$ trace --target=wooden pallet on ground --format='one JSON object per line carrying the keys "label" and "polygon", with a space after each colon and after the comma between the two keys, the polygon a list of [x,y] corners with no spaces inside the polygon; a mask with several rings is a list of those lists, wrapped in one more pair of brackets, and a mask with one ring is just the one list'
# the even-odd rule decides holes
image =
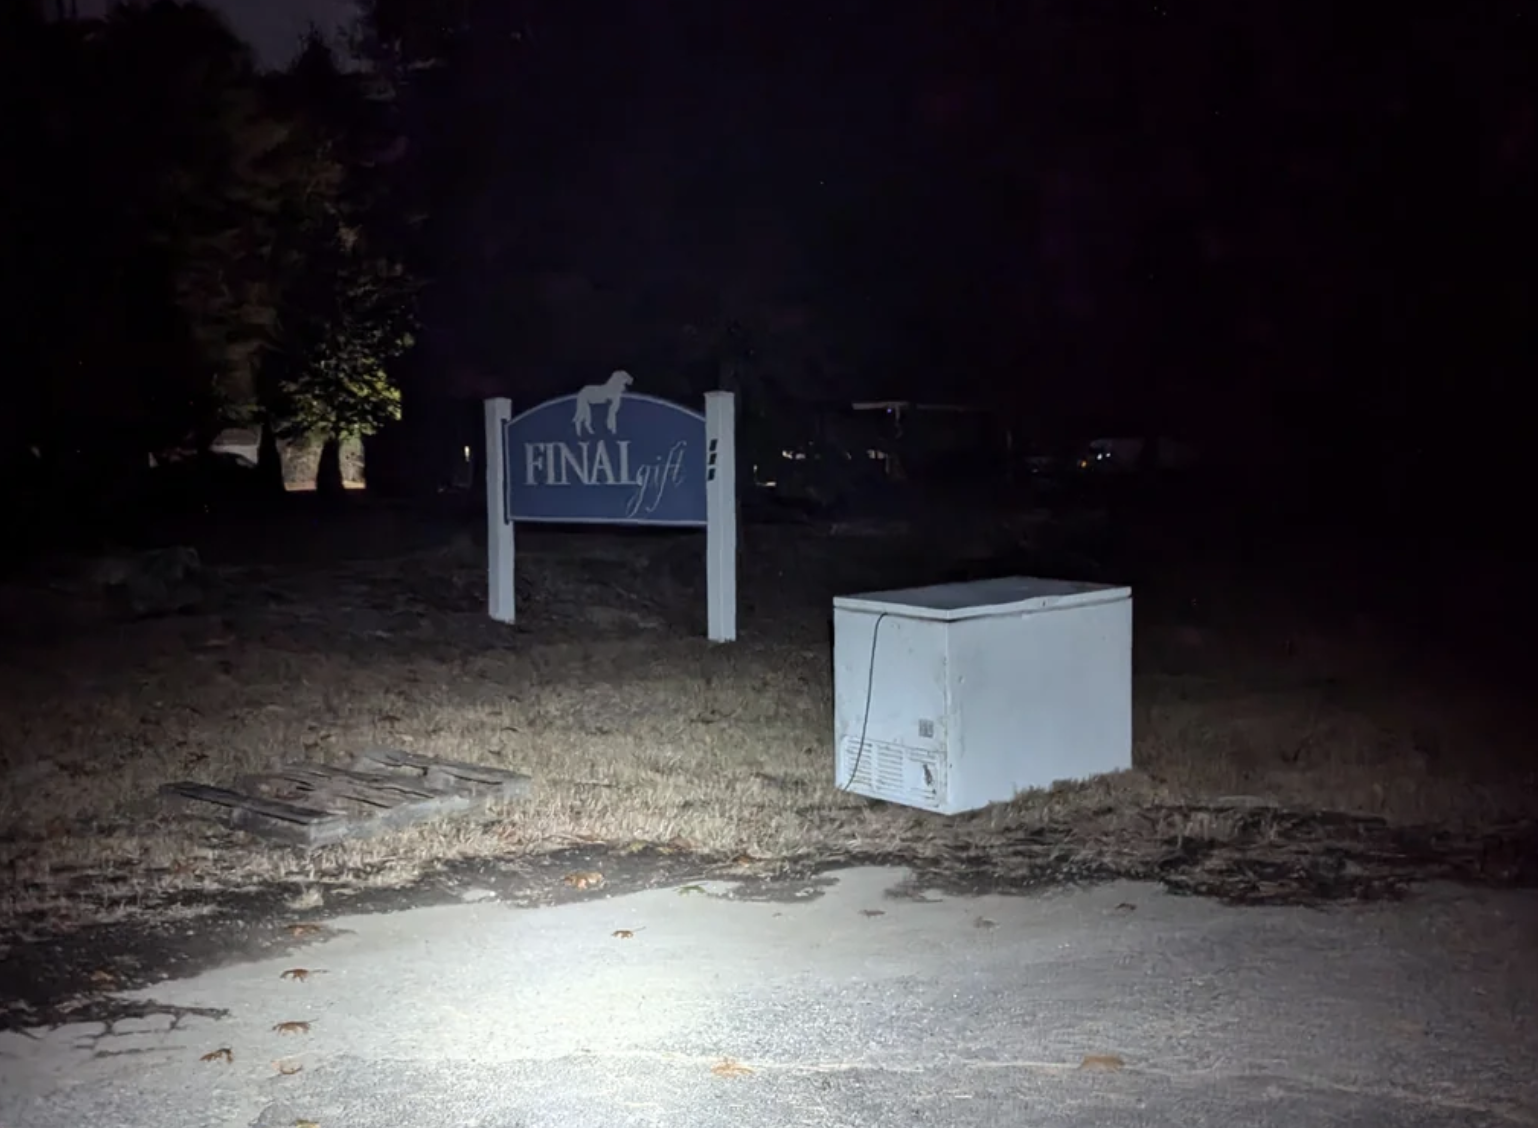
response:
{"label": "wooden pallet on ground", "polygon": [[242,777],[232,789],[184,781],[162,786],[161,798],[191,813],[213,816],[231,827],[283,843],[311,848],[370,836],[438,818],[463,815],[526,794],[531,777],[507,770],[440,759],[397,750],[379,749],[362,752],[348,767],[299,761],[270,772]]}

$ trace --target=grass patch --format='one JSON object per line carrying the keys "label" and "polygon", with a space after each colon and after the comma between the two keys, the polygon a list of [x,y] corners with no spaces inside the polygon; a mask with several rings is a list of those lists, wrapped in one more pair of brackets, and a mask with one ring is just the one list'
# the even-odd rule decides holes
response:
{"label": "grass patch", "polygon": [[[776,610],[747,614],[744,642],[715,648],[696,636],[703,603],[693,546],[675,539],[532,538],[520,546],[520,627],[515,633],[484,619],[482,559],[471,544],[349,564],[224,568],[209,614],[133,623],[101,623],[7,655],[0,673],[0,820],[0,860],[10,873],[0,926],[32,934],[110,920],[215,892],[287,885],[297,906],[318,906],[334,887],[407,885],[449,861],[546,853],[584,844],[668,843],[703,855],[805,862],[855,855],[972,856],[1046,826],[1064,828],[1108,857],[1189,838],[1255,837],[1255,807],[1374,814],[1394,823],[1487,822],[1529,814],[1499,705],[1451,687],[1429,687],[1366,633],[1236,624],[1231,630],[1160,620],[1156,598],[1138,605],[1135,771],[1032,793],[970,816],[948,819],[850,797],[833,787],[831,672],[826,633],[827,589],[854,590],[850,548],[831,549],[804,532],[777,557],[756,559],[744,573],[744,592]],[[336,763],[376,745],[525,771],[534,778],[529,798],[503,810],[302,854],[168,815],[154,797],[160,784],[186,778],[220,785],[300,756]],[[865,546],[871,559],[891,560],[892,545]]]}

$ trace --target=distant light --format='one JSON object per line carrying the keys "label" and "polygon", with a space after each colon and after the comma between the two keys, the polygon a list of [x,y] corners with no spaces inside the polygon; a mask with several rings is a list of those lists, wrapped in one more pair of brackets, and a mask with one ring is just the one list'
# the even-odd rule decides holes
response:
{"label": "distant light", "polygon": [[472,458],[471,446],[467,445],[463,449],[463,453],[464,461],[470,462]]}

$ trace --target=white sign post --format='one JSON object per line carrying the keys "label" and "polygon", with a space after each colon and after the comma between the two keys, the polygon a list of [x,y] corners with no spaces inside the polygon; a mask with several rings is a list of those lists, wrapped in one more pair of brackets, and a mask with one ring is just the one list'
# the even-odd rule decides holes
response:
{"label": "white sign post", "polygon": [[568,524],[648,525],[703,528],[706,534],[707,636],[712,642],[733,642],[737,636],[737,558],[738,554],[734,395],[725,391],[705,394],[705,413],[632,391],[630,374],[616,370],[606,383],[589,385],[574,394],[549,400],[514,417],[509,398],[485,400],[488,552],[488,616],[501,623],[515,622],[514,527],[516,520]]}
{"label": "white sign post", "polygon": [[705,427],[707,460],[706,491],[707,637],[712,642],[735,641],[737,628],[737,511],[734,406],[734,393],[717,391],[706,394]]}
{"label": "white sign post", "polygon": [[503,440],[505,424],[511,419],[511,401],[507,398],[493,398],[485,401],[485,453],[487,484],[488,580],[488,615],[495,621],[511,624],[515,620],[514,555],[514,525],[506,509],[507,489]]}

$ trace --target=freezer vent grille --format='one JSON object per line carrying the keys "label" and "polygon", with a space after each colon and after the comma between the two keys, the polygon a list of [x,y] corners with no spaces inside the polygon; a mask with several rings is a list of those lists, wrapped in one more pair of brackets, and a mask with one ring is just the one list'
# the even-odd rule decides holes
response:
{"label": "freezer vent grille", "polygon": [[837,786],[853,793],[921,809],[939,810],[946,799],[945,760],[942,753],[867,739],[860,754],[860,741],[855,737],[846,737],[841,743],[837,760]]}

